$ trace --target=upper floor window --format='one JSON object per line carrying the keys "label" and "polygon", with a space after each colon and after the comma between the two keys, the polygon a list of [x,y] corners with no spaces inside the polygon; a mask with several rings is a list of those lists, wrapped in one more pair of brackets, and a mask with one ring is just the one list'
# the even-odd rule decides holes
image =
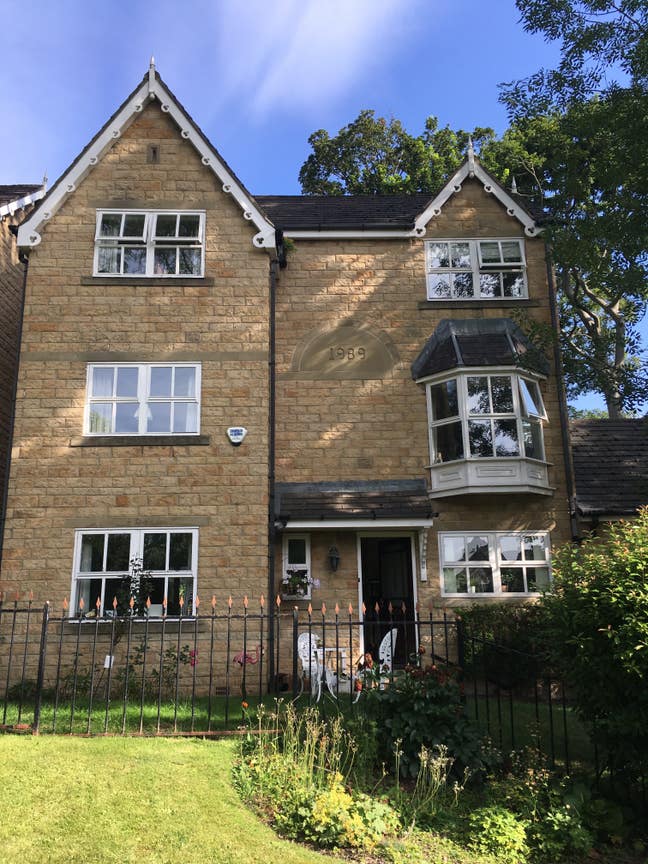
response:
{"label": "upper floor window", "polygon": [[458,299],[519,299],[527,296],[526,268],[523,243],[520,239],[497,239],[475,240],[431,240],[426,243],[427,300]]}
{"label": "upper floor window", "polygon": [[81,607],[82,614],[95,613],[99,601],[100,614],[110,614],[116,606],[117,614],[127,614],[131,595],[137,600],[140,607],[150,599],[149,615],[161,615],[165,607],[168,615],[189,614],[193,610],[196,587],[198,530],[187,528],[177,529],[151,528],[139,529],[82,530],[76,532],[73,572],[71,609],[75,615]]}
{"label": "upper floor window", "polygon": [[428,409],[430,424],[431,462],[435,464],[456,460],[522,456],[540,460],[544,459],[542,420],[547,418],[537,382],[520,374],[461,374],[438,383],[428,384]]}
{"label": "upper floor window", "polygon": [[159,435],[198,434],[200,430],[200,364],[90,364],[87,370],[87,394],[85,435]]}
{"label": "upper floor window", "polygon": [[204,270],[204,238],[205,212],[167,211],[150,212],[105,210],[97,212],[94,266],[94,275],[155,276],[167,277],[180,276],[202,277]]}

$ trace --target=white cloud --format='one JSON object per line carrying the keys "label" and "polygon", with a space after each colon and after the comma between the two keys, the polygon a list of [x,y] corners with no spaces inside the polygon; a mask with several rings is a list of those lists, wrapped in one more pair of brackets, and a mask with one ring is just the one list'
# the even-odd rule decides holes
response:
{"label": "white cloud", "polygon": [[248,0],[244,5],[232,0],[226,0],[215,8],[212,22],[217,34],[220,87],[214,96],[219,108],[244,101],[257,118],[262,119],[275,111],[300,113],[342,97],[355,86],[368,83],[389,57],[401,50],[424,5],[423,0],[281,0],[269,4],[260,0]]}

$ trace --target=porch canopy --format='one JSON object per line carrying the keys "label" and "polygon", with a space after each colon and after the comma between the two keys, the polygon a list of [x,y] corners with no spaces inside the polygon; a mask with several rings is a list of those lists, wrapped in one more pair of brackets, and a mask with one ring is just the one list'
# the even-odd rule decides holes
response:
{"label": "porch canopy", "polygon": [[431,527],[437,514],[433,510],[424,480],[392,480],[388,481],[337,481],[306,483],[276,483],[276,524],[279,529],[318,530],[349,528],[422,528]]}

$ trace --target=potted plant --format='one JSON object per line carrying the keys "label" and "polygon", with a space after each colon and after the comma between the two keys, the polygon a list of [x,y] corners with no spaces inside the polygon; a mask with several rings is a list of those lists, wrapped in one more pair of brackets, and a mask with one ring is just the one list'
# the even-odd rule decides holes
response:
{"label": "potted plant", "polygon": [[310,588],[312,584],[319,588],[319,580],[313,580],[306,568],[302,567],[289,567],[284,572],[282,579],[282,592],[284,596],[303,598],[310,596]]}

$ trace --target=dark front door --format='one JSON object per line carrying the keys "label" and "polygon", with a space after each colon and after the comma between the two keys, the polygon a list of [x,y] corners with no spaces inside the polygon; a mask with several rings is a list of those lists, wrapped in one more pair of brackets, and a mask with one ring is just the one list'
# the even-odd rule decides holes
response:
{"label": "dark front door", "polygon": [[412,566],[412,542],[410,537],[400,537],[366,537],[361,540],[362,592],[366,609],[364,631],[365,650],[377,659],[380,642],[391,626],[398,628],[395,655],[396,665],[405,665],[409,655],[416,650],[414,628],[413,623],[414,609]]}

